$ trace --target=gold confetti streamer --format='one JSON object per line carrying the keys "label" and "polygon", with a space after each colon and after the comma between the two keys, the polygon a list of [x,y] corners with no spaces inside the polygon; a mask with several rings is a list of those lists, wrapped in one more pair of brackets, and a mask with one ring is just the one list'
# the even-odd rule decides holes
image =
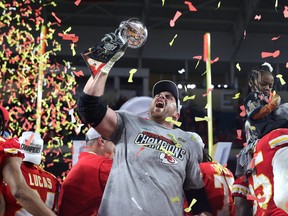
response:
{"label": "gold confetti streamer", "polygon": [[171,41],[169,43],[170,46],[172,46],[174,42],[174,41],[177,37],[178,35],[176,33],[175,35]]}

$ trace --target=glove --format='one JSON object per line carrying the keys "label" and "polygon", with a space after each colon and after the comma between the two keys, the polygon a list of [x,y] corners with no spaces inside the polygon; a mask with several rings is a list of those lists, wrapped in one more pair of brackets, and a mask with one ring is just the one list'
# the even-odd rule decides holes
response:
{"label": "glove", "polygon": [[[111,69],[115,63],[117,61],[123,56],[127,47],[127,44],[125,44],[119,51],[114,54],[114,55],[106,64],[101,70],[105,75],[108,75]],[[109,33],[108,35],[107,33],[101,41],[107,44],[111,44],[113,46],[123,46],[123,41],[117,37],[118,36],[114,33]]]}
{"label": "glove", "polygon": [[124,55],[125,51],[121,50],[120,50],[109,60],[111,61],[107,62],[105,66],[101,69],[102,73],[105,73],[103,74],[108,75],[111,69],[115,63],[117,61]]}

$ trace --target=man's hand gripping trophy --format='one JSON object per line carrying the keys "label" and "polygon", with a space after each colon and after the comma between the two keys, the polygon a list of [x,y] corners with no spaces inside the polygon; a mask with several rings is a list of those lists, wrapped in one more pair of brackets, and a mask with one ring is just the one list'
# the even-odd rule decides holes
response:
{"label": "man's hand gripping trophy", "polygon": [[148,34],[147,29],[142,22],[141,22],[136,18],[131,18],[121,22],[118,28],[114,33],[110,33],[105,35],[101,42],[95,46],[90,48],[82,53],[81,53],[93,77],[97,79],[101,73],[108,75],[115,62],[119,60],[123,56],[125,52],[127,47],[133,48],[135,49],[141,47],[146,41]]}

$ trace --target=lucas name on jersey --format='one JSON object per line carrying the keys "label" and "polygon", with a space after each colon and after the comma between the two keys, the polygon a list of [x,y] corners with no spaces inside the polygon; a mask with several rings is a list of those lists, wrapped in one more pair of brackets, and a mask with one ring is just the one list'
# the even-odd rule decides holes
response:
{"label": "lucas name on jersey", "polygon": [[52,184],[51,179],[43,176],[41,176],[34,174],[28,173],[29,181],[29,185],[32,186],[44,188],[52,189]]}

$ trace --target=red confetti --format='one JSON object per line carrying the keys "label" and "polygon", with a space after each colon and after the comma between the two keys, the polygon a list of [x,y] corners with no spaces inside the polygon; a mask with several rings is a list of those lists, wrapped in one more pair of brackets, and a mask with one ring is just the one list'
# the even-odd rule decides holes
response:
{"label": "red confetti", "polygon": [[275,58],[279,56],[280,54],[280,50],[276,50],[275,52],[261,52],[261,57],[264,58],[271,57]]}
{"label": "red confetti", "polygon": [[193,59],[201,60],[202,58],[202,56],[198,55],[200,56],[194,56]]}
{"label": "red confetti", "polygon": [[274,41],[279,39],[280,37],[279,35],[278,37],[274,37],[270,40]]}
{"label": "red confetti", "polygon": [[256,20],[260,20],[261,19],[261,15],[255,15],[254,19]]}
{"label": "red confetti", "polygon": [[179,11],[177,11],[173,19],[171,20],[170,21],[170,27],[174,27],[175,25],[176,20],[183,14]]}
{"label": "red confetti", "polygon": [[210,60],[211,65],[212,64],[219,61],[219,57],[216,57],[214,60]]}
{"label": "red confetti", "polygon": [[187,1],[184,1],[184,4],[188,5],[190,11],[197,11],[197,9],[193,6],[191,2]]}
{"label": "red confetti", "polygon": [[145,149],[145,147],[143,146],[133,155],[135,156],[139,156],[139,153]]}
{"label": "red confetti", "polygon": [[209,92],[210,92],[214,89],[213,88],[209,88],[207,92],[204,94],[203,93],[203,97],[207,96]]}
{"label": "red confetti", "polygon": [[237,131],[236,129],[237,135],[237,139],[242,140],[242,131],[243,130],[239,129]]}
{"label": "red confetti", "polygon": [[72,72],[76,75],[74,76],[81,77],[79,76],[84,76],[84,74],[82,70],[79,71],[77,72],[78,71],[74,71]]}
{"label": "red confetti", "polygon": [[32,141],[34,137],[34,133],[32,133],[29,138],[30,139],[26,140],[25,145],[29,146]]}
{"label": "red confetti", "polygon": [[61,23],[61,19],[58,18],[54,12],[52,12],[51,15],[56,19],[58,23]]}
{"label": "red confetti", "polygon": [[246,106],[242,105],[239,107],[241,110],[240,116],[243,117],[247,114],[246,113],[245,107]]}
{"label": "red confetti", "polygon": [[81,0],[77,0],[73,3],[77,6],[79,6],[79,5],[81,2]]}
{"label": "red confetti", "polygon": [[283,13],[285,18],[288,18],[288,7],[286,6],[285,5]]}

